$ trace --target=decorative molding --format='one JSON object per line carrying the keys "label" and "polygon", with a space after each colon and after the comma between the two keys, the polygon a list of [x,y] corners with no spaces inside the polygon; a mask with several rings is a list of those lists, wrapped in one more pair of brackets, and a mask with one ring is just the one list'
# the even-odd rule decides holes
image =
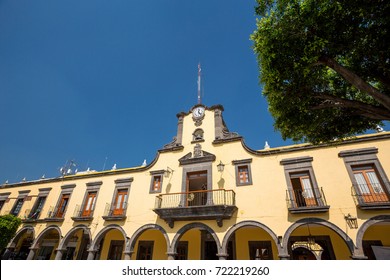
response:
{"label": "decorative molding", "polygon": [[133,182],[133,177],[128,177],[130,178],[121,178],[114,181],[116,185],[121,184],[128,184],[132,182]]}
{"label": "decorative molding", "polygon": [[165,171],[166,170],[160,169],[162,170],[150,171],[150,175],[163,175]]}
{"label": "decorative molding", "polygon": [[252,158],[248,159],[238,160],[233,160],[232,163],[234,165],[243,164],[247,164],[252,162]]}
{"label": "decorative molding", "polygon": [[94,182],[90,182],[86,183],[87,187],[92,187],[99,186],[99,187],[104,183],[101,181],[96,181]]}
{"label": "decorative molding", "polygon": [[[180,165],[196,164],[204,162],[210,162],[215,161],[216,157],[215,155],[205,151],[201,150],[196,152],[199,153],[193,156],[192,157],[192,153],[190,152],[181,158],[179,159]],[[201,146],[198,144],[197,144],[197,145]]]}
{"label": "decorative molding", "polygon": [[288,211],[292,214],[311,213],[325,213],[329,211],[330,206],[324,205],[322,206],[303,207],[292,207],[288,208]]}
{"label": "decorative molding", "polygon": [[174,222],[177,221],[204,220],[216,220],[218,226],[221,227],[223,226],[223,219],[231,219],[233,215],[238,209],[235,205],[204,205],[206,206],[190,207],[164,208],[156,208],[152,210],[169,225],[170,229],[174,227]]}
{"label": "decorative molding", "polygon": [[171,142],[163,146],[163,149],[168,149],[179,146],[180,145],[177,140],[177,139],[176,135]]}
{"label": "decorative molding", "polygon": [[76,184],[69,184],[61,186],[61,189],[64,190],[68,189],[72,189],[76,187]]}
{"label": "decorative molding", "polygon": [[298,164],[307,162],[311,162],[313,161],[313,157],[307,156],[303,156],[305,157],[299,157],[283,159],[280,162],[281,165]]}
{"label": "decorative molding", "polygon": [[351,150],[347,150],[339,152],[338,156],[341,157],[345,157],[358,156],[370,154],[377,154],[378,152],[378,148],[374,147],[371,147],[367,148],[357,149]]}

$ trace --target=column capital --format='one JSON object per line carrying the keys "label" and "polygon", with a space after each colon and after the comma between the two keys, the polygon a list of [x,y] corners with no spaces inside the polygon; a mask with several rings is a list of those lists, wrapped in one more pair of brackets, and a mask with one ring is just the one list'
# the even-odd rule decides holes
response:
{"label": "column capital", "polygon": [[220,258],[218,259],[220,260],[226,260],[229,255],[230,254],[223,253],[219,253],[215,255]]}
{"label": "column capital", "polygon": [[280,254],[277,256],[281,259],[279,260],[290,260],[290,255],[288,254]]}

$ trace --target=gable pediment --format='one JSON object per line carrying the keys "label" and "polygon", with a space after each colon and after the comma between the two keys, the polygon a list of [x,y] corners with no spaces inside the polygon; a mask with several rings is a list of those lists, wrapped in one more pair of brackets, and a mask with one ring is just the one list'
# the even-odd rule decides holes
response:
{"label": "gable pediment", "polygon": [[194,153],[190,152],[181,158],[179,159],[180,165],[197,164],[197,163],[210,162],[215,161],[216,157],[215,155],[205,151],[200,150],[199,152],[196,147]]}

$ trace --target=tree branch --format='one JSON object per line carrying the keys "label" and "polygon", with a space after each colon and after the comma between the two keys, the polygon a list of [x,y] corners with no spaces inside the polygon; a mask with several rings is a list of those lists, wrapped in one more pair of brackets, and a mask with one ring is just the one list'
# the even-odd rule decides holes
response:
{"label": "tree branch", "polygon": [[345,79],[359,90],[366,93],[374,98],[378,102],[384,106],[390,112],[390,97],[382,93],[377,89],[362,79],[357,75],[353,72],[338,63],[333,59],[326,56],[319,57],[319,63],[320,63],[331,68],[345,78]]}
{"label": "tree branch", "polygon": [[313,96],[318,99],[325,100],[320,105],[314,106],[313,105],[312,109],[336,108],[348,108],[358,110],[360,114],[373,119],[380,120],[390,120],[390,111],[385,108],[376,106],[359,101],[345,99],[328,94],[318,94]]}

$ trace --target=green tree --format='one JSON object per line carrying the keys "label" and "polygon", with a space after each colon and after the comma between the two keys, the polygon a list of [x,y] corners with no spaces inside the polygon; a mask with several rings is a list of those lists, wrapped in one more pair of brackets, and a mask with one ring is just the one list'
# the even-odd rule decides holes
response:
{"label": "green tree", "polygon": [[260,72],[260,80],[264,85],[263,93],[267,98],[269,109],[275,120],[275,128],[281,132],[284,139],[290,138],[296,141],[302,140],[316,143],[354,135],[374,128],[385,120],[390,120],[390,52],[389,48],[390,36],[390,1],[384,0],[274,0],[257,0],[256,14],[260,16],[257,22],[257,28],[251,37],[254,43],[254,50],[257,55]]}
{"label": "green tree", "polygon": [[0,252],[4,249],[15,235],[18,228],[21,224],[22,223],[21,219],[16,217],[12,215],[3,215],[5,216],[0,216]]}

